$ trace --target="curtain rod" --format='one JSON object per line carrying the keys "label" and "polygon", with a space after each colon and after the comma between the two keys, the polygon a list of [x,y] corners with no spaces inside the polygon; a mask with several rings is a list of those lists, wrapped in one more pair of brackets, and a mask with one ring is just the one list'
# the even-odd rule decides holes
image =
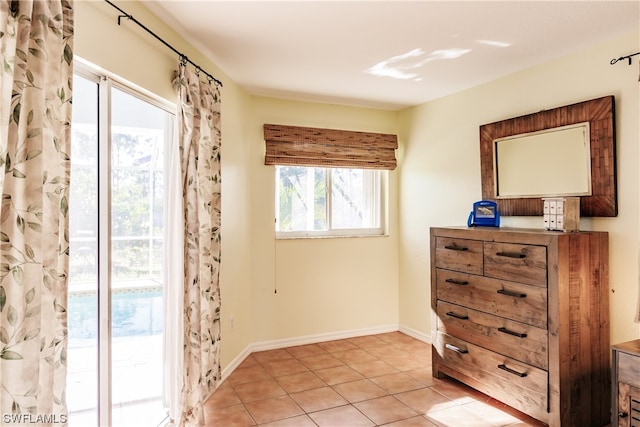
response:
{"label": "curtain rod", "polygon": [[180,52],[171,45],[161,38],[131,15],[127,13],[109,0],[104,1],[119,11],[122,15],[118,16],[118,25],[121,25],[121,18],[126,18],[139,26],[159,41],[178,55],[182,64],[190,63],[196,68],[196,75],[200,72],[204,73],[208,78],[210,83],[213,81],[216,85],[221,87],[223,86],[222,82],[204,70],[198,65],[188,58],[187,56]]}
{"label": "curtain rod", "polygon": [[611,66],[612,65],[616,63],[625,59],[628,59],[628,65],[631,65],[633,56],[640,55],[640,52],[635,52],[637,53],[629,54],[631,55],[622,56],[618,58],[615,58],[610,61]]}

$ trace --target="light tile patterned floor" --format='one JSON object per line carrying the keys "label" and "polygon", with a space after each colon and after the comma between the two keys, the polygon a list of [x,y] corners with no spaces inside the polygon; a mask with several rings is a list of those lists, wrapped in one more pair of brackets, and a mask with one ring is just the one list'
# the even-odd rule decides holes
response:
{"label": "light tile patterned floor", "polygon": [[449,427],[544,426],[537,421],[453,380],[438,380],[431,376],[431,346],[399,332],[393,332],[254,353],[245,359],[205,404],[206,426],[328,426],[332,427],[381,426]]}

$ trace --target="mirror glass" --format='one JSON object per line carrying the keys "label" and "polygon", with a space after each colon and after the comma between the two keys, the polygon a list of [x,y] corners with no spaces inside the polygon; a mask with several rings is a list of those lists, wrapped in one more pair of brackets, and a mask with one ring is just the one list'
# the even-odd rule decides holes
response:
{"label": "mirror glass", "polygon": [[591,195],[591,157],[589,121],[540,131],[494,139],[495,191],[495,198],[523,198],[549,196],[576,196]]}

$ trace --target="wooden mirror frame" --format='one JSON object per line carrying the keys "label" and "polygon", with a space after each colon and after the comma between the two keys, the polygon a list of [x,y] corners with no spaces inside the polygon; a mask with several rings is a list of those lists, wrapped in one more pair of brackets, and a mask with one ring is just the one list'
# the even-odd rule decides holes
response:
{"label": "wooden mirror frame", "polygon": [[543,198],[521,198],[495,199],[495,187],[493,141],[500,138],[589,121],[590,128],[591,170],[592,196],[580,196],[581,217],[617,217],[617,198],[614,114],[614,95],[595,99],[496,122],[480,126],[480,147],[482,199],[496,201],[501,216],[541,216],[543,212]]}

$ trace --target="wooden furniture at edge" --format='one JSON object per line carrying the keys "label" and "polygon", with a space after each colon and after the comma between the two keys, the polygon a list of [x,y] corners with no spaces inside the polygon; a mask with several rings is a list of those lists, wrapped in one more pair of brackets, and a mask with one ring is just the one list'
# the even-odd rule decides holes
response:
{"label": "wooden furniture at edge", "polygon": [[611,349],[609,341],[608,236],[607,232],[561,232],[507,228],[484,228],[448,227],[431,229],[431,297],[432,311],[435,315],[433,337],[433,375],[439,379],[446,375],[456,379],[551,426],[606,426],[611,420]]}
{"label": "wooden furniture at edge", "polygon": [[613,369],[612,368],[613,377],[612,381],[613,387],[612,395],[613,397],[612,426],[617,427],[640,427],[640,339],[635,340],[615,345],[612,347]]}

